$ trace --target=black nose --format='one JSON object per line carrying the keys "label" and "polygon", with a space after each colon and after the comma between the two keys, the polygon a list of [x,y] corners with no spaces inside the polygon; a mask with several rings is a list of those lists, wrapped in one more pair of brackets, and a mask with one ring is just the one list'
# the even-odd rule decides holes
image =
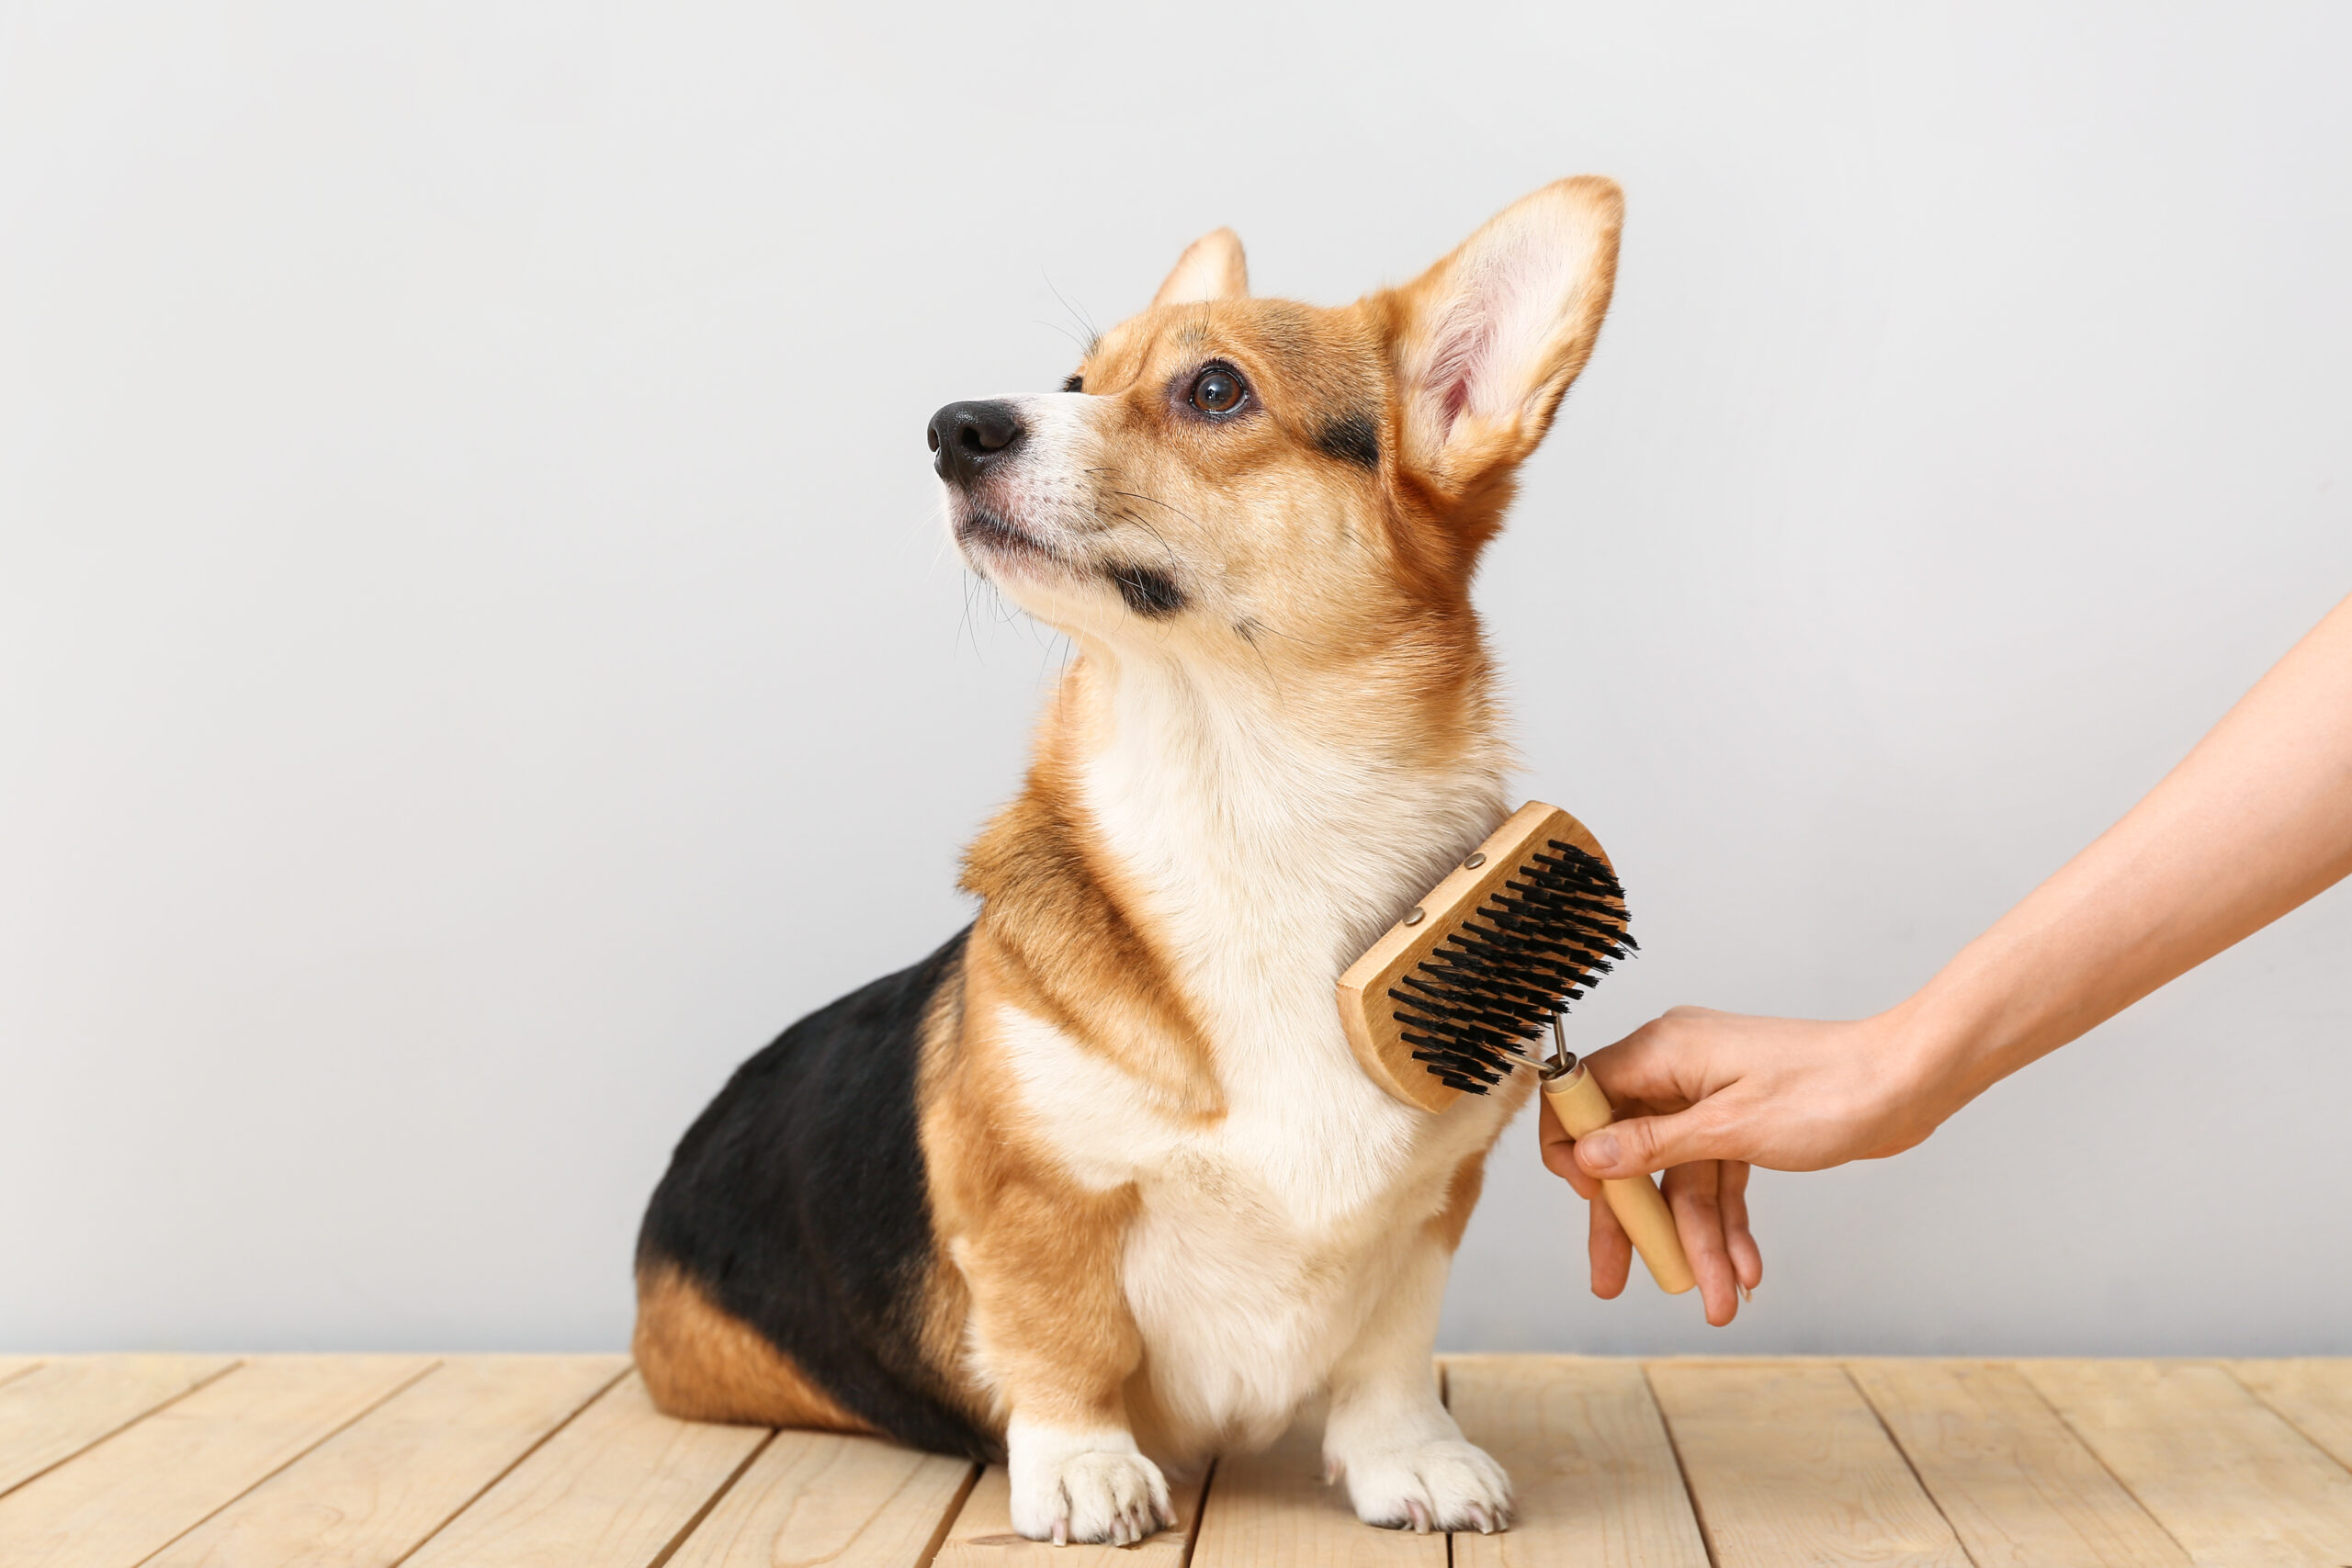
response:
{"label": "black nose", "polygon": [[975,481],[989,466],[1016,451],[1026,432],[1017,411],[1011,402],[991,400],[955,402],[939,409],[929,423],[927,433],[930,448],[936,454],[934,468],[942,479],[966,486]]}

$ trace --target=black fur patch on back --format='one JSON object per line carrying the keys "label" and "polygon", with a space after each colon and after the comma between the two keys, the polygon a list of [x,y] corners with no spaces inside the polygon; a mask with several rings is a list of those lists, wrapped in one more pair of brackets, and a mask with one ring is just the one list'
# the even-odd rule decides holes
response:
{"label": "black fur patch on back", "polygon": [[1155,619],[1171,616],[1184,610],[1187,601],[1180,585],[1168,574],[1131,563],[1111,567],[1110,571],[1128,609],[1138,615]]}
{"label": "black fur patch on back", "polygon": [[918,1324],[933,1242],[915,1098],[923,1019],[939,987],[958,982],[968,927],[922,963],[865,987],[797,1022],[741,1066],[684,1136],[648,1208],[638,1245],[639,1269],[673,1264],[701,1286],[719,1307],[756,1328],[843,1408],[903,1443],[942,1452],[996,1461],[995,1444],[942,1396],[942,1379],[922,1359]]}
{"label": "black fur patch on back", "polygon": [[1374,470],[1379,467],[1379,440],[1377,427],[1369,416],[1362,412],[1354,412],[1329,421],[1315,434],[1314,442],[1317,448],[1330,457]]}

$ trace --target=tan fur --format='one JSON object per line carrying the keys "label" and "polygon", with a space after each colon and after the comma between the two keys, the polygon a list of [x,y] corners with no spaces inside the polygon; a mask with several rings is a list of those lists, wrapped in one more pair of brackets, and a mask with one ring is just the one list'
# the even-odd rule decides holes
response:
{"label": "tan fur", "polygon": [[658,1409],[683,1419],[861,1432],[870,1430],[808,1379],[798,1366],[742,1321],[715,1305],[698,1285],[672,1269],[639,1278],[638,1318],[632,1346],[637,1365]]}
{"label": "tan fur", "polygon": [[[967,852],[961,886],[985,902],[967,952],[966,1016],[982,1016],[1008,1002],[1085,1039],[1148,1088],[1165,1107],[1191,1118],[1213,1118],[1223,1110],[1209,1046],[1176,988],[1159,943],[1121,886],[1121,874],[1102,852],[1069,785],[1069,758],[1086,744],[1086,716],[1094,711],[1083,666],[1071,670],[1038,735],[1037,754],[1023,793],[1000,813]],[[956,1099],[954,1085],[941,1083],[934,1091]],[[969,1061],[978,1043],[967,1038],[963,1053]]]}

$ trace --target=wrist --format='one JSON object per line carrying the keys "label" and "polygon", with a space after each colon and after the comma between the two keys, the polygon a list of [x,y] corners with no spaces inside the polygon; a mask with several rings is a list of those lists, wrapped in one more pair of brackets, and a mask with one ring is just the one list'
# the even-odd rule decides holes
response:
{"label": "wrist", "polygon": [[1925,1123],[1917,1134],[1922,1137],[2007,1073],[1996,1065],[1999,1054],[1993,1022],[1932,985],[1871,1021],[1882,1032],[1882,1048],[1910,1117]]}

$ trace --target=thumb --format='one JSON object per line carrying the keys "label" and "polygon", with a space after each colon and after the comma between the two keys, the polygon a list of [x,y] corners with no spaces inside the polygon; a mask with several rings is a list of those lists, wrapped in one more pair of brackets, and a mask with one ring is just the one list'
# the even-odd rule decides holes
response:
{"label": "thumb", "polygon": [[1575,1142],[1575,1159],[1585,1171],[1598,1178],[1622,1179],[1656,1172],[1668,1167],[1705,1159],[1742,1157],[1712,1117],[1702,1117],[1700,1106],[1671,1115],[1630,1118],[1613,1122]]}

